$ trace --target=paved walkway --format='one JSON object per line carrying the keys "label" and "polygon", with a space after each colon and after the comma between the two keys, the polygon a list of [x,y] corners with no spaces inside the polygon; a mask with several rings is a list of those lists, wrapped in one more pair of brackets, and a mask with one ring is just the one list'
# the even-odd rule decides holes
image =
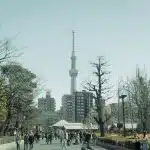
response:
{"label": "paved walkway", "polygon": [[[34,146],[33,150],[61,150],[61,147],[59,141],[53,141],[53,143],[54,144],[50,145],[45,144],[45,142],[46,141],[42,140],[37,144],[34,144]],[[66,149],[71,150],[81,150],[81,145],[73,145],[71,146],[70,146]],[[107,150],[99,147],[95,147],[94,150]],[[21,145],[21,150],[25,150],[23,148],[23,145]],[[17,150],[14,148],[12,149],[10,150]]]}

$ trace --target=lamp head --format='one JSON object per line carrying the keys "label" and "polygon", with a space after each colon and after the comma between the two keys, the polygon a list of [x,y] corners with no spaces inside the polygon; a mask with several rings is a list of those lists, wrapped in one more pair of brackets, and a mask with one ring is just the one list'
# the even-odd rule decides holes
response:
{"label": "lamp head", "polygon": [[127,97],[127,95],[120,95],[119,98],[123,99]]}

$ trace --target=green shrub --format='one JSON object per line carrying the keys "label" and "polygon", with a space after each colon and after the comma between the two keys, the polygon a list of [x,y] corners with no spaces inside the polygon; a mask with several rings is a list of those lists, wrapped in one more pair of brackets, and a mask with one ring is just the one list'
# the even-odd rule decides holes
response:
{"label": "green shrub", "polygon": [[121,141],[108,138],[99,138],[100,142],[110,144],[110,145],[114,145],[127,148],[132,149],[134,145],[134,142],[132,141]]}

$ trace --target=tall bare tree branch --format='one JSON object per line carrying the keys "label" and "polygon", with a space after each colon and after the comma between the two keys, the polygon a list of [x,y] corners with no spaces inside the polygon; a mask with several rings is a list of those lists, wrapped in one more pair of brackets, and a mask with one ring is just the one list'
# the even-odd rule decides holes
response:
{"label": "tall bare tree branch", "polygon": [[93,92],[93,97],[95,100],[95,104],[96,108],[95,109],[98,115],[93,117],[99,126],[100,127],[101,135],[102,136],[104,136],[104,125],[110,118],[111,117],[107,117],[107,118],[104,116],[105,102],[113,97],[111,96],[110,95],[110,90],[113,88],[110,86],[108,86],[109,80],[108,76],[110,73],[111,72],[107,71],[108,63],[104,58],[103,56],[100,56],[97,63],[93,62],[91,64],[95,70],[94,72],[93,70],[93,74],[96,79],[96,82],[90,81],[84,82],[83,87],[85,89],[91,92]]}

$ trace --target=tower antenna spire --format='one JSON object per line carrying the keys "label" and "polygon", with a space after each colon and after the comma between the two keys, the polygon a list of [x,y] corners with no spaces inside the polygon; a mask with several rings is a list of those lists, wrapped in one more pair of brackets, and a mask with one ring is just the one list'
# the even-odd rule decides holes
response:
{"label": "tower antenna spire", "polygon": [[73,35],[72,42],[72,51],[75,51],[75,39],[74,35],[75,33],[73,29],[72,31],[72,37]]}

